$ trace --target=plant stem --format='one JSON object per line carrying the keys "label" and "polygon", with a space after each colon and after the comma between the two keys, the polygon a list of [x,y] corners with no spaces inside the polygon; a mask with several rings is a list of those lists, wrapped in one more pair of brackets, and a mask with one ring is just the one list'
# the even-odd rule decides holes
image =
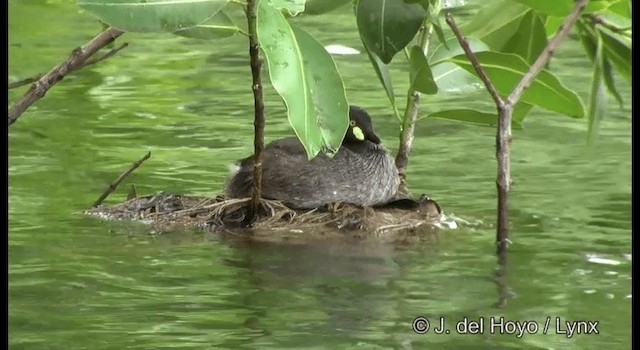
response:
{"label": "plant stem", "polygon": [[246,11],[248,24],[250,65],[252,73],[252,89],[254,97],[254,142],[253,181],[251,205],[248,218],[250,222],[254,221],[259,215],[262,185],[262,154],[264,147],[264,127],[265,123],[264,114],[264,108],[261,79],[260,75],[262,62],[259,56],[259,44],[257,32],[257,21],[256,8],[259,0],[248,0]]}
{"label": "plant stem", "polygon": [[[398,152],[396,156],[395,163],[399,173],[400,183],[398,190],[398,194],[403,195],[408,193],[406,182],[406,170],[408,163],[409,155],[412,145],[414,137],[415,124],[419,111],[420,93],[411,86],[408,91],[406,105],[401,127],[399,147]],[[418,43],[420,47],[426,55],[428,50],[429,42],[431,37],[432,27],[426,18],[425,19],[418,35]],[[405,54],[408,55],[405,49]]]}

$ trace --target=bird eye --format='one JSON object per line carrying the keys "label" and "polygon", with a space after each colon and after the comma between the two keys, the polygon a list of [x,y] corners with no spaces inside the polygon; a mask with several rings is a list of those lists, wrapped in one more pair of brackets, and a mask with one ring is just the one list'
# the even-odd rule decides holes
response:
{"label": "bird eye", "polygon": [[350,124],[349,122],[350,126],[354,127],[355,125],[356,127],[356,122],[354,120],[350,120]]}

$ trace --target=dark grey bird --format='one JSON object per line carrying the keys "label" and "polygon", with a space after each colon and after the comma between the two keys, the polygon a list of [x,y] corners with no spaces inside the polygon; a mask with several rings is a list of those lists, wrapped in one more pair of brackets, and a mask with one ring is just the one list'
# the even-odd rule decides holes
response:
{"label": "dark grey bird", "polygon": [[[340,202],[361,206],[371,206],[384,204],[393,199],[397,191],[400,180],[394,160],[381,144],[380,140],[373,130],[371,119],[367,112],[359,107],[351,106],[349,127],[338,152],[331,158],[322,153],[309,161],[303,145],[294,137],[277,140],[268,144],[263,151],[262,198],[278,200],[292,208],[301,209],[320,208],[328,204]],[[231,198],[244,198],[251,197],[253,165],[253,156],[239,161],[239,168],[226,186],[226,197]]]}

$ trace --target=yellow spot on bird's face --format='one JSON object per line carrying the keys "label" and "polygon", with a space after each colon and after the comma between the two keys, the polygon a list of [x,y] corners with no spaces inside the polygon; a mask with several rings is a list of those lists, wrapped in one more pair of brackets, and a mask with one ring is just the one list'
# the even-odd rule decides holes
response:
{"label": "yellow spot on bird's face", "polygon": [[355,125],[352,129],[353,134],[356,138],[357,139],[361,141],[364,141],[365,138],[362,129],[356,126]]}

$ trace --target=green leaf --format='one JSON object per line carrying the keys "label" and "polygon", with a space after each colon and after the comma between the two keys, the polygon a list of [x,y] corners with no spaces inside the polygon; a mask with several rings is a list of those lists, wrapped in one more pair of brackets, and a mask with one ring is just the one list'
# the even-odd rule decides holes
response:
{"label": "green leaf", "polygon": [[440,19],[440,15],[439,17],[438,14],[433,14],[431,9],[430,9],[428,10],[427,11],[428,15],[428,19],[432,26],[437,36],[439,41],[448,49],[449,48],[447,42],[445,38]]}
{"label": "green leaf", "polygon": [[365,49],[377,75],[380,81],[384,88],[391,105],[397,118],[400,119],[395,103],[395,98],[394,91],[390,74],[387,66],[381,61],[379,57],[371,53],[365,45]]}
{"label": "green leaf", "polygon": [[[553,16],[562,17],[566,17],[574,8],[575,4],[575,0],[516,0],[539,12]],[[590,0],[589,2],[583,11],[584,14],[595,13],[601,12],[607,9],[612,2],[612,0]]]}
{"label": "green leaf", "polygon": [[[474,15],[468,23],[462,27],[462,31],[465,35],[469,35],[473,34],[473,37],[480,38],[494,36],[503,37],[501,41],[505,42],[511,37],[519,22],[528,9],[527,6],[518,3],[512,0],[501,0],[492,2],[489,6],[484,7]],[[505,30],[510,27],[513,29]]]}
{"label": "green leaf", "polygon": [[545,24],[545,29],[547,38],[552,37],[555,35],[560,28],[564,21],[564,17],[548,16],[547,17]]}
{"label": "green leaf", "polygon": [[240,31],[240,29],[222,9],[211,18],[205,22],[196,26],[176,31],[172,33],[183,37],[198,39],[218,39],[230,37],[234,35]]}
{"label": "green leaf", "polygon": [[353,0],[307,0],[305,5],[305,9],[304,14],[317,15],[325,13],[330,12],[346,4],[351,2]]}
{"label": "green leaf", "polygon": [[630,83],[631,83],[631,47],[626,44],[622,39],[615,35],[606,33],[603,29],[600,32],[603,40],[604,48],[603,54],[612,62],[620,75]]}
{"label": "green leaf", "polygon": [[501,51],[507,53],[513,53],[518,55],[531,64],[536,60],[547,44],[547,38],[544,24],[541,18],[533,10],[529,10],[524,16],[517,31],[505,45]]}
{"label": "green leaf", "polygon": [[590,95],[588,109],[588,142],[592,141],[596,134],[601,120],[604,114],[606,104],[604,92],[603,73],[603,41],[601,36],[598,36],[597,41],[593,75]]}
{"label": "green leaf", "polygon": [[93,14],[111,26],[124,31],[135,32],[171,32],[200,24],[213,16],[226,4],[228,0],[77,0],[78,6]]}
{"label": "green leaf", "polygon": [[608,11],[628,19],[631,19],[631,1],[629,0],[621,0],[615,2],[609,6]]}
{"label": "green leaf", "polygon": [[[428,118],[434,118],[451,120],[468,123],[485,126],[496,126],[498,123],[498,118],[497,111],[493,113],[489,113],[470,109],[451,109],[453,110],[448,110],[436,112],[429,115]],[[512,129],[522,129],[521,123],[512,118]]]}
{"label": "green leaf", "polygon": [[305,11],[305,4],[306,0],[270,0],[273,6],[279,10],[283,10],[289,15],[293,17],[300,13]]}
{"label": "green leaf", "polygon": [[343,83],[333,60],[321,44],[303,30],[291,26],[282,13],[266,0],[261,0],[258,5],[257,29],[259,40],[267,62],[272,85],[285,102],[289,121],[305,149],[309,158],[314,158],[321,150],[331,154],[337,151],[347,130],[349,109]]}
{"label": "green leaf", "polygon": [[435,82],[427,60],[421,48],[417,45],[412,47],[410,54],[410,83],[413,89],[423,93],[432,95],[438,93],[438,87]]}
{"label": "green leaf", "polygon": [[[448,58],[465,53],[455,37],[447,40],[448,47],[443,44],[438,45],[432,52],[430,59],[431,69],[434,79],[440,91],[457,92],[465,92],[478,90],[483,87],[477,77],[455,64],[444,61]],[[474,53],[490,50],[484,43],[476,39],[470,38],[466,39]]]}
{"label": "green leaf", "polygon": [[520,101],[514,107],[512,111],[512,119],[514,124],[517,123],[521,124],[532,109],[533,105]]}
{"label": "green leaf", "polygon": [[[582,20],[576,21],[576,26],[578,35],[587,55],[593,64],[596,65],[596,61],[597,41],[602,40],[595,37],[600,35],[598,35],[592,25]],[[621,97],[616,88],[613,78],[613,71],[611,63],[606,55],[602,53],[602,71],[607,89],[614,97],[618,103],[619,108],[623,108],[623,102]]]}
{"label": "green leaf", "polygon": [[[542,70],[537,77],[525,91],[521,98],[523,102],[529,103],[546,109],[555,112],[567,115],[571,117],[580,118],[584,116],[584,106],[576,93],[564,87],[558,79],[547,70]],[[520,56],[489,51],[476,53],[479,62],[486,72],[496,89],[503,95],[508,95],[516,85],[529,70],[529,66]],[[476,74],[474,69],[464,54],[448,59],[470,72]]]}
{"label": "green leaf", "polygon": [[390,63],[395,54],[404,49],[417,33],[425,17],[425,9],[419,4],[408,4],[399,0],[360,0],[356,6],[356,19],[360,37],[365,45],[386,64]]}

